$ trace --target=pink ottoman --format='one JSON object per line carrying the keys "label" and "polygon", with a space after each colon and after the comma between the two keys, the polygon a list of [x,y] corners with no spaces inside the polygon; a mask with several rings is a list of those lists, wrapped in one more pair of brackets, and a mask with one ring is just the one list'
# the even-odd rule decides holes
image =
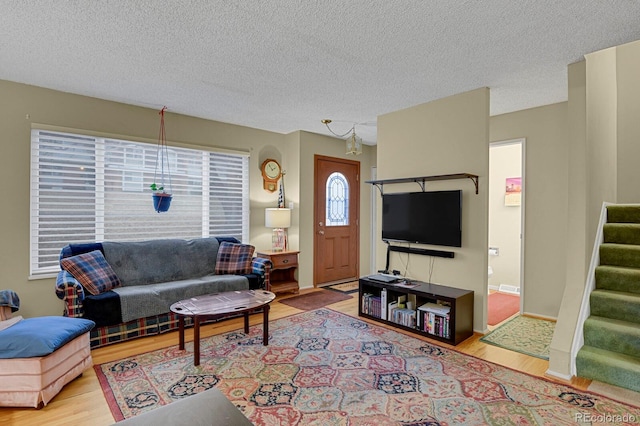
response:
{"label": "pink ottoman", "polygon": [[19,321],[0,331],[0,406],[23,407],[33,407],[42,408],[70,381],[81,375],[83,371],[91,367],[92,363],[89,340],[89,332],[94,326],[94,322],[83,319],[51,316],[26,319]]}

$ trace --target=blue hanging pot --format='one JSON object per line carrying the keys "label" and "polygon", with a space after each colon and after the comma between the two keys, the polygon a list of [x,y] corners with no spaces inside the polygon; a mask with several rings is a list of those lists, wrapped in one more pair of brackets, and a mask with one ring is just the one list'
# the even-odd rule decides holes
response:
{"label": "blue hanging pot", "polygon": [[172,198],[172,194],[162,193],[153,194],[153,200],[154,210],[159,213],[163,212],[167,212],[169,210]]}

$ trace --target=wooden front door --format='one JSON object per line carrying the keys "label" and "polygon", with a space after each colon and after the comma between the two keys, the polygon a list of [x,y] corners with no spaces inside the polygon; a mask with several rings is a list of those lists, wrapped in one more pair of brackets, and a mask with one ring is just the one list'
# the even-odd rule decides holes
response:
{"label": "wooden front door", "polygon": [[315,161],[314,258],[314,286],[319,285],[354,280],[359,277],[359,185],[360,163],[355,161],[316,155]]}

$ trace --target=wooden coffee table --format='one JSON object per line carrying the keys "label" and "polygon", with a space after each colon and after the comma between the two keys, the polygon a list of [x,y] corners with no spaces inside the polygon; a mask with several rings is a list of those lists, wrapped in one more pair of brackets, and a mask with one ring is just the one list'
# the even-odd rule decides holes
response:
{"label": "wooden coffee table", "polygon": [[263,314],[263,344],[268,346],[268,325],[269,303],[275,299],[275,293],[263,290],[243,290],[218,293],[195,297],[179,301],[170,306],[170,311],[178,315],[179,325],[179,349],[185,350],[184,332],[185,328],[185,317],[192,317],[194,324],[194,366],[200,365],[200,323],[207,320],[220,319],[236,314],[244,313],[244,332],[249,334],[249,314],[262,310]]}

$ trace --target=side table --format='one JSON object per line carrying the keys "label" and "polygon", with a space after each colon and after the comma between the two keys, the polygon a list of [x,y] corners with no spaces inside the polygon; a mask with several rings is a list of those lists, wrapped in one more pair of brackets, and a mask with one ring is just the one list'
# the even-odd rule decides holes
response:
{"label": "side table", "polygon": [[272,263],[272,268],[270,274],[270,278],[271,292],[276,293],[291,292],[298,293],[299,289],[299,284],[295,276],[298,268],[298,257],[299,251],[260,251],[256,253],[258,257],[269,259]]}

